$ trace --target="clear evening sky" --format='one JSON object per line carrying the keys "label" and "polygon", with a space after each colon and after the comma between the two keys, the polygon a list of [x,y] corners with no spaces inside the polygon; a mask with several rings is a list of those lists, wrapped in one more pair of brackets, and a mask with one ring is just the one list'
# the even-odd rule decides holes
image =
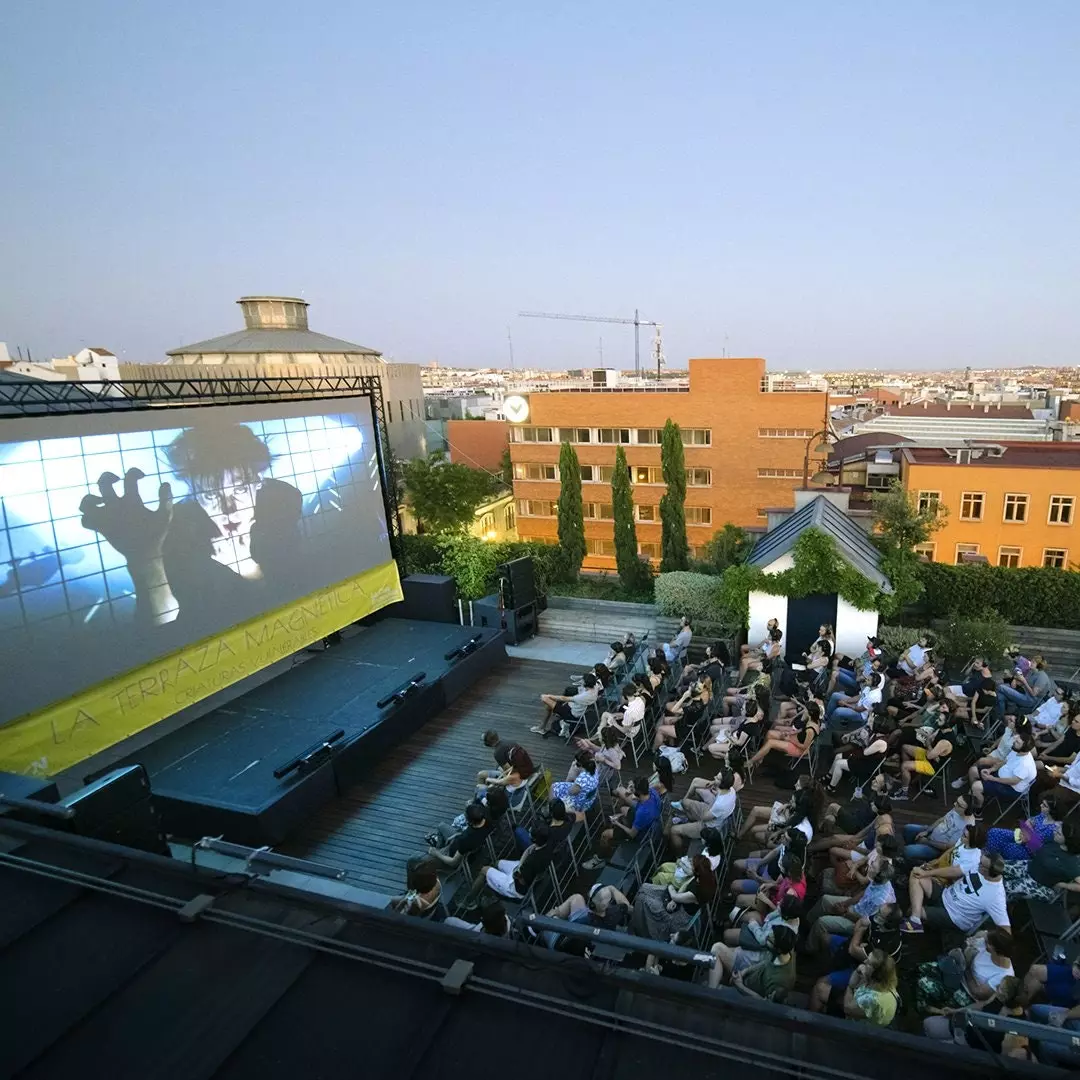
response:
{"label": "clear evening sky", "polygon": [[518,366],[570,367],[597,361],[623,366],[633,358],[630,330],[516,319],[521,308],[661,319],[672,366],[698,355],[764,355],[773,367],[920,367],[1080,362],[1080,1],[939,0],[707,3],[334,3],[11,0],[0,9],[0,122],[4,167],[0,174],[0,338],[43,357],[103,344],[130,362],[160,360],[168,348],[240,328],[239,295],[265,292],[304,295],[314,329],[379,348],[400,361],[505,365],[509,324]]}

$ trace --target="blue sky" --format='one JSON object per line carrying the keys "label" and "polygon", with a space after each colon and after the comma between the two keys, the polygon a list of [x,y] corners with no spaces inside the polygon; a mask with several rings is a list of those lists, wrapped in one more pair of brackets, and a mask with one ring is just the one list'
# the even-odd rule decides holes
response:
{"label": "blue sky", "polygon": [[5,167],[0,173],[0,339],[46,356],[104,344],[129,361],[160,360],[166,349],[240,327],[239,295],[266,292],[305,295],[314,329],[379,348],[400,361],[503,365],[511,326],[517,364],[562,367],[596,362],[631,363],[630,330],[516,319],[522,308],[661,319],[670,364],[701,355],[764,355],[775,368],[1080,363],[1080,4],[1075,0],[727,3],[331,3],[12,0],[0,10],[0,135]]}

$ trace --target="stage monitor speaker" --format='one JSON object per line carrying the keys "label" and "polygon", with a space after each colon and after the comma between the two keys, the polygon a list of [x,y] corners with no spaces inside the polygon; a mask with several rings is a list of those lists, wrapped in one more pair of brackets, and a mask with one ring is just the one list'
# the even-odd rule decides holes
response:
{"label": "stage monitor speaker", "polygon": [[472,625],[501,631],[503,622],[503,612],[498,594],[492,594],[473,601],[471,608],[472,612]]}
{"label": "stage monitor speaker", "polygon": [[410,619],[448,623],[459,623],[456,599],[456,587],[453,577],[442,575],[415,574],[402,579],[403,602],[399,617]]}
{"label": "stage monitor speaker", "polygon": [[69,830],[83,836],[165,855],[170,853],[152,797],[148,776],[142,765],[131,765],[112,770],[86,786],[60,800],[58,804],[73,811],[74,815],[67,824]]}
{"label": "stage monitor speaker", "polygon": [[509,561],[499,566],[498,571],[502,580],[502,590],[504,607],[508,610],[520,609],[535,603],[536,595],[533,559],[527,556]]}

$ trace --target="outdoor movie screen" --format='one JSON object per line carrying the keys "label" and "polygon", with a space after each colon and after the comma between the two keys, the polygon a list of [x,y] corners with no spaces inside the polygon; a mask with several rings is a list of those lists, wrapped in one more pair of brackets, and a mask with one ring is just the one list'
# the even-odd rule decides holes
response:
{"label": "outdoor movie screen", "polygon": [[369,398],[357,398],[11,418],[0,423],[0,723],[37,710],[93,685],[391,559]]}

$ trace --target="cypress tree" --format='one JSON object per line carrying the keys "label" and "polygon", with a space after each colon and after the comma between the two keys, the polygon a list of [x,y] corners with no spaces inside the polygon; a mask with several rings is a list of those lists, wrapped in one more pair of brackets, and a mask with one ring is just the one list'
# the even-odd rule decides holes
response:
{"label": "cypress tree", "polygon": [[686,492],[686,471],[683,445],[679,426],[669,418],[666,422],[662,433],[661,452],[662,473],[667,488],[660,502],[660,512],[662,527],[661,552],[661,572],[687,570],[689,563],[689,547],[687,539],[684,507]]}
{"label": "cypress tree", "polygon": [[635,591],[641,587],[644,568],[638,556],[631,487],[624,449],[620,444],[616,450],[613,478],[611,483],[614,526],[614,542],[617,569],[621,583],[628,591]]}
{"label": "cypress tree", "polygon": [[558,532],[559,542],[567,560],[570,575],[575,578],[580,570],[586,551],[585,542],[581,471],[576,451],[570,443],[564,441],[561,445],[559,464],[561,481],[558,508]]}

